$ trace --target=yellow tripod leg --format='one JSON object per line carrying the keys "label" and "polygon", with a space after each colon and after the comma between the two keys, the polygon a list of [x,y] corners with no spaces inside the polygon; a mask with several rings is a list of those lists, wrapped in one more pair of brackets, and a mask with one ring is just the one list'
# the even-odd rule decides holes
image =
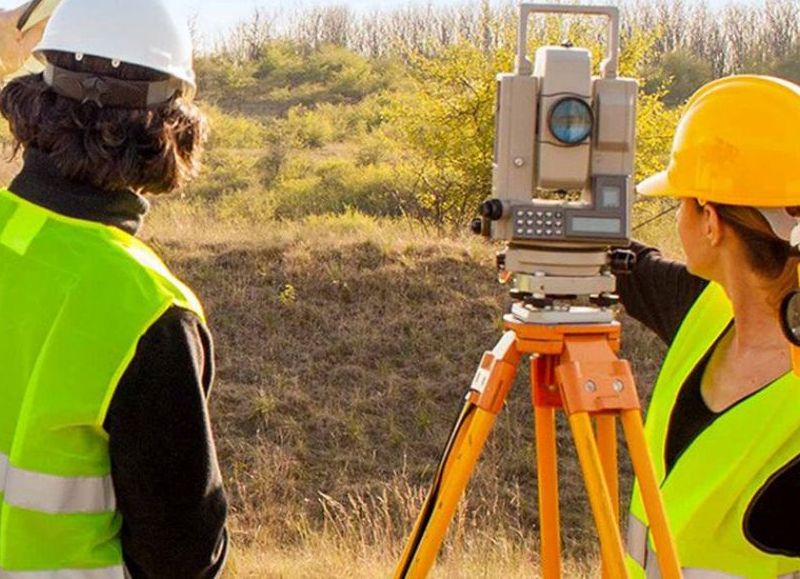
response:
{"label": "yellow tripod leg", "polygon": [[427,576],[435,561],[456,509],[495,421],[495,416],[470,404],[472,408],[455,440],[449,455],[444,458],[441,480],[435,484],[417,521],[411,538],[404,552],[395,574],[396,579],[421,579]]}
{"label": "yellow tripod leg", "polygon": [[[596,418],[597,442],[603,468],[610,495],[615,518],[615,523],[619,525],[619,492],[618,469],[618,458],[616,434],[616,417],[612,414],[598,414]],[[608,579],[610,575],[606,565],[603,563],[603,578]]]}
{"label": "yellow tripod leg", "polygon": [[508,331],[492,351],[485,354],[467,397],[467,402],[455,427],[440,463],[434,482],[395,572],[394,579],[424,579],[434,564],[450,523],[497,417],[504,404],[516,373],[520,355],[516,348],[516,334]]}
{"label": "yellow tripod leg", "polygon": [[648,453],[641,414],[638,410],[628,410],[622,412],[621,417],[631,459],[641,492],[645,508],[656,549],[661,576],[665,579],[681,579],[682,575],[676,547],[669,528],[665,510],[652,462]]}
{"label": "yellow tripod leg", "polygon": [[625,567],[623,546],[619,527],[615,515],[590,417],[586,411],[569,415],[569,420],[575,442],[599,536],[604,568],[611,579],[626,579],[628,575]]}
{"label": "yellow tripod leg", "polygon": [[619,520],[619,490],[618,459],[616,429],[616,416],[611,414],[606,415],[598,415],[596,419],[598,447],[615,514],[617,520]]}

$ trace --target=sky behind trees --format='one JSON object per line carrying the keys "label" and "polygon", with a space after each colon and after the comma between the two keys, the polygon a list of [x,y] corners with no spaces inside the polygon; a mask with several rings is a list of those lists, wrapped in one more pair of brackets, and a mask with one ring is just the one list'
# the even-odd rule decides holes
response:
{"label": "sky behind trees", "polygon": [[[366,11],[383,10],[412,5],[436,5],[449,6],[463,4],[463,1],[454,0],[310,0],[292,1],[286,4],[272,0],[180,0],[186,7],[190,11],[197,15],[200,27],[206,35],[214,35],[225,30],[250,14],[258,7],[268,10],[276,9],[280,6],[284,9],[293,10],[297,8],[330,5],[348,6],[357,11]],[[721,6],[727,4],[729,0],[706,0],[710,6]],[[603,3],[596,0],[591,0],[586,3]],[[753,3],[757,0],[745,0],[745,3]]]}
{"label": "sky behind trees", "polygon": [[[462,4],[461,0],[291,0],[287,2],[279,2],[275,0],[175,0],[187,14],[196,16],[199,28],[206,38],[213,41],[215,37],[251,14],[257,8],[262,8],[268,11],[277,10],[285,10],[292,11],[306,7],[330,5],[348,6],[357,11],[367,11],[382,10],[411,5],[425,5],[429,4],[446,6]],[[10,8],[20,4],[22,0],[0,0],[0,8]],[[708,5],[717,6],[726,4],[729,0],[708,0]],[[745,3],[755,3],[757,0],[749,0]],[[594,0],[590,3],[600,3]]]}

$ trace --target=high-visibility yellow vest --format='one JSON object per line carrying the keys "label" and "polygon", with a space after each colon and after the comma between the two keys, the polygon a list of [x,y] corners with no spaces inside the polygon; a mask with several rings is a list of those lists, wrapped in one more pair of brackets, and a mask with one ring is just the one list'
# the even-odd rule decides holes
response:
{"label": "high-visibility yellow vest", "polygon": [[64,217],[23,200],[3,189],[0,193],[0,578],[5,579],[123,579],[124,567],[120,539],[121,517],[117,511],[112,481],[107,435],[102,426],[118,383],[134,355],[138,341],[161,315],[175,304],[203,317],[202,308],[192,292],[177,280],[146,245],[116,228]]}
{"label": "high-visibility yellow vest", "polygon": [[[732,307],[722,287],[712,283],[699,298],[685,319],[668,353],[655,387],[646,423],[646,436],[685,577],[689,579],[775,578],[800,579],[800,559],[765,553],[747,540],[744,527],[747,511],[769,480],[800,455],[800,378],[790,373],[726,411],[698,436],[682,454],[667,476],[665,460],[666,437],[672,411],[683,383],[733,320]],[[629,520],[627,565],[632,578],[659,578],[657,562],[640,491],[635,485]]]}

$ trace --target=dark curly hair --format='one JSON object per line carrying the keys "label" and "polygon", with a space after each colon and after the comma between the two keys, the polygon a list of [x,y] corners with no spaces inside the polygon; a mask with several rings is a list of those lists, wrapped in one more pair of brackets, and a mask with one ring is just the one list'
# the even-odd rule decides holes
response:
{"label": "dark curly hair", "polygon": [[[142,109],[102,108],[93,102],[82,103],[56,94],[44,81],[42,75],[30,75],[13,80],[0,92],[0,114],[8,120],[15,143],[14,157],[23,149],[33,147],[48,155],[66,178],[105,189],[127,189],[154,194],[168,193],[180,188],[197,175],[200,167],[200,158],[207,135],[207,120],[199,108],[179,95],[164,104]],[[47,52],[45,56],[50,63],[63,69],[134,81],[164,81],[169,77],[151,69],[124,63],[115,67],[110,60],[86,55],[80,61],[74,55],[60,52]]]}

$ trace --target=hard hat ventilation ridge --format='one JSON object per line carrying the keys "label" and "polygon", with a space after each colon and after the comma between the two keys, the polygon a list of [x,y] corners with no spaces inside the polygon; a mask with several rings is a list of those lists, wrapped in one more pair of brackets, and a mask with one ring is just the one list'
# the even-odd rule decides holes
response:
{"label": "hard hat ventilation ridge", "polygon": [[130,81],[91,73],[71,71],[48,63],[43,74],[44,81],[57,94],[82,103],[93,102],[100,107],[136,109],[150,108],[167,102],[183,90],[184,85],[181,80],[173,78],[162,81]]}

